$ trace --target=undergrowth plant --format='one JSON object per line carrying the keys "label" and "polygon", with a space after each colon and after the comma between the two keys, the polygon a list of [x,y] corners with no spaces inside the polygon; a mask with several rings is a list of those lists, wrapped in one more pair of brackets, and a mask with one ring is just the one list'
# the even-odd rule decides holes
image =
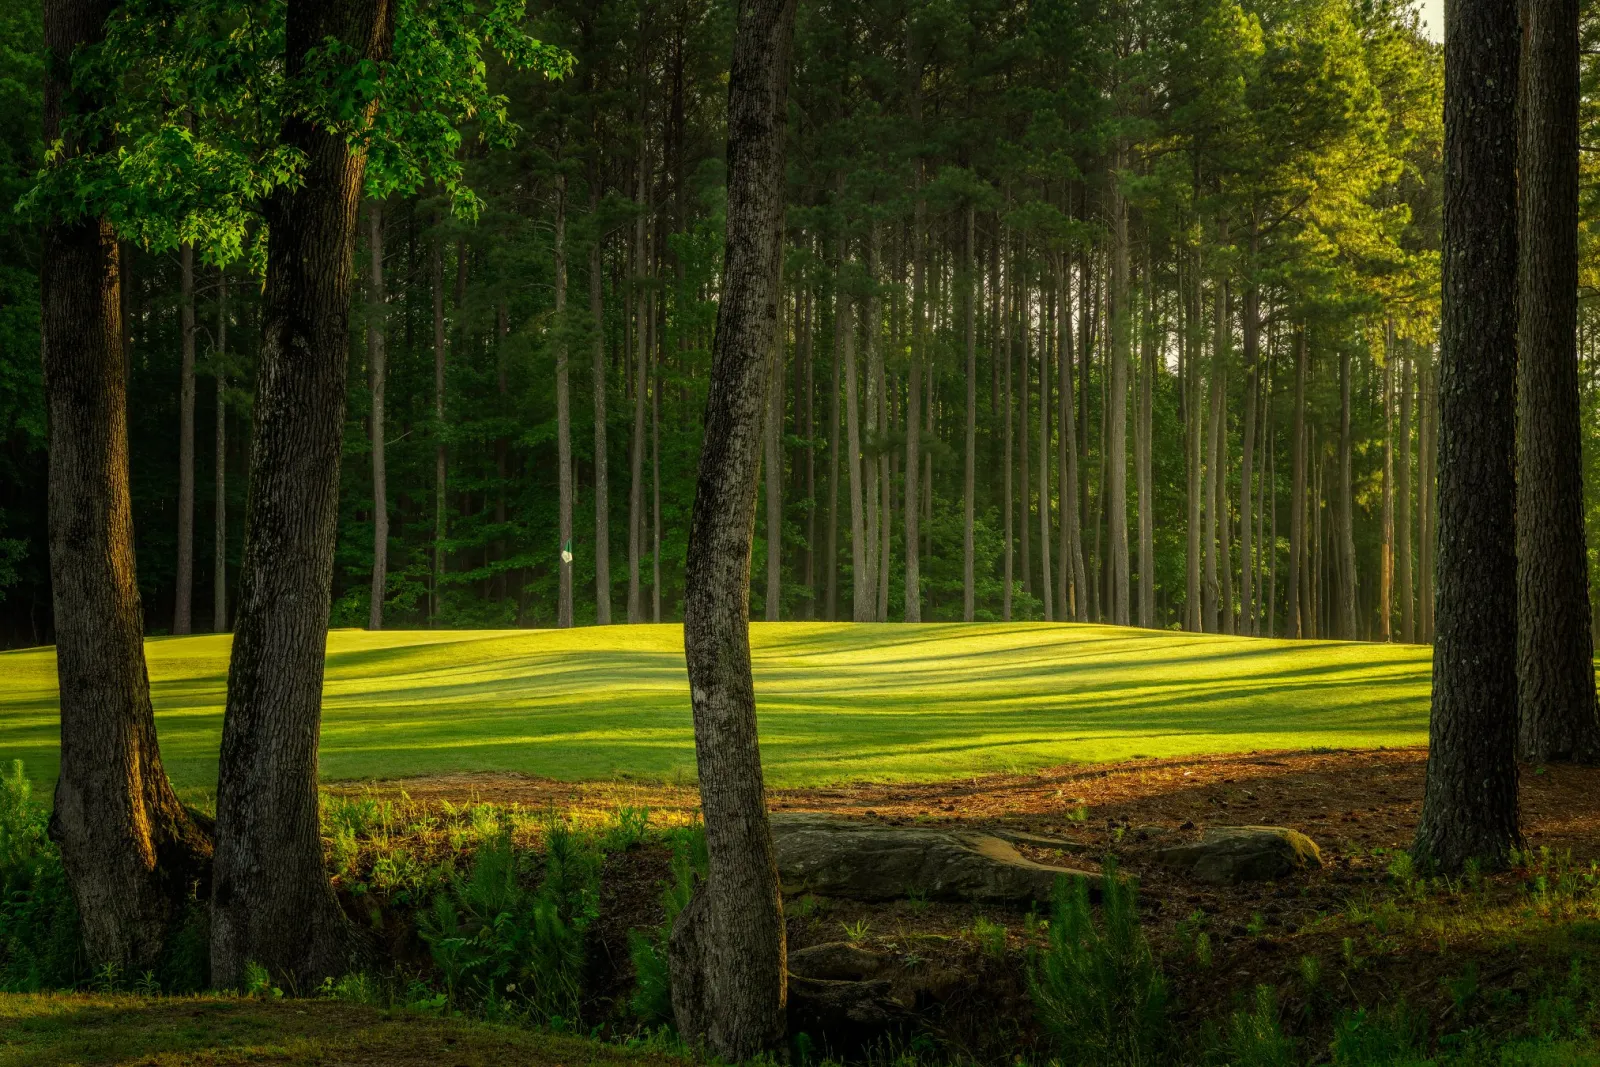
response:
{"label": "undergrowth plant", "polygon": [[21,760],[13,761],[10,774],[0,775],[0,991],[31,991],[75,986],[88,977],[88,962],[81,952],[77,916],[58,851],[47,835],[47,814],[44,805],[34,802]]}
{"label": "undergrowth plant", "polygon": [[1108,857],[1103,866],[1101,916],[1097,924],[1090,902],[1087,879],[1058,877],[1047,947],[1037,955],[1027,981],[1040,1022],[1069,1063],[1102,1064],[1111,1067],[1144,1067],[1165,1062],[1170,1045],[1167,984],[1138,920],[1135,884],[1118,876],[1115,860]]}
{"label": "undergrowth plant", "polygon": [[667,953],[669,937],[677,917],[688,904],[696,881],[705,877],[708,870],[708,857],[703,826],[674,830],[670,835],[673,852],[671,866],[672,878],[663,891],[662,899],[664,919],[660,927],[652,931],[630,930],[629,935],[630,955],[636,978],[636,988],[631,1000],[633,1011],[648,1026],[672,1025],[674,1018]]}

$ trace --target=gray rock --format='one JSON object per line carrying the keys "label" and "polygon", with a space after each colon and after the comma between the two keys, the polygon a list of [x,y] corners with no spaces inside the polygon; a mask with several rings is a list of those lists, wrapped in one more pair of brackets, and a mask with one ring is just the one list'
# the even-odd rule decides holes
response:
{"label": "gray rock", "polygon": [[1306,835],[1288,828],[1264,826],[1212,827],[1204,831],[1199,841],[1156,850],[1154,857],[1158,862],[1186,870],[1197,880],[1213,884],[1235,884],[1246,881],[1274,880],[1303,870],[1323,867],[1319,847]]}
{"label": "gray rock", "polygon": [[831,942],[810,946],[788,954],[788,967],[791,973],[807,978],[828,981],[859,981],[876,977],[889,962],[883,955],[847,942]]}
{"label": "gray rock", "polygon": [[991,834],[945,828],[891,826],[824,815],[787,813],[771,817],[780,876],[785,894],[810,893],[863,901],[894,900],[920,894],[931,900],[1008,904],[1048,903],[1058,876],[1092,877],[1085,872],[1038,863],[1021,855],[1011,843]]}
{"label": "gray rock", "polygon": [[808,978],[790,972],[787,984],[787,1022],[790,1035],[805,1033],[828,1055],[839,1055],[860,1052],[878,1042],[886,1035],[909,1027],[915,1021],[915,1015],[892,995],[890,982],[886,980],[856,981],[833,981]]}

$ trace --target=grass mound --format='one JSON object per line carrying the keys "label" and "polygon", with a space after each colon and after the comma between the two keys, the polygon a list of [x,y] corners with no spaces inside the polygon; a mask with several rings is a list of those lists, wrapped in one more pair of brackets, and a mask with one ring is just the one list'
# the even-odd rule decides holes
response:
{"label": "grass mound", "polygon": [[[923,781],[1088,761],[1271,749],[1405,745],[1425,743],[1431,653],[1423,646],[1277,641],[1074,624],[757,624],[751,627],[764,763],[773,786],[803,786],[851,780]],[[329,638],[320,764],[328,780],[405,777],[467,771],[513,771],[571,780],[633,776],[686,781],[694,771],[692,724],[679,625],[640,625],[558,631],[335,631]],[[176,785],[187,793],[213,788],[230,638],[222,635],[151,639],[147,652],[164,762]],[[0,652],[0,759],[21,758],[47,788],[57,768],[58,706],[53,649]]]}

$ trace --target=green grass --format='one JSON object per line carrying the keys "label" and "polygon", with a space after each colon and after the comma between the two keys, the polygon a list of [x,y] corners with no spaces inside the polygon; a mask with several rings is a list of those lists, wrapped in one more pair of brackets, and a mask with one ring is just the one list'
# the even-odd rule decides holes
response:
{"label": "green grass", "polygon": [[[771,784],[785,786],[868,779],[929,780],[1082,761],[1277,748],[1368,747],[1425,743],[1431,650],[1421,646],[1272,641],[1069,624],[756,624],[752,627],[763,758]],[[325,780],[399,777],[461,771],[517,771],[573,780],[633,775],[672,780],[693,775],[692,725],[679,626],[659,625],[536,631],[335,632],[330,634],[320,767]],[[147,652],[164,761],[179,789],[198,792],[214,785],[229,640],[226,636],[150,639]],[[0,760],[22,758],[34,778],[48,787],[57,771],[58,704],[52,649],[0,652]]]}
{"label": "green grass", "polygon": [[253,1000],[217,995],[166,998],[81,994],[0,995],[0,1067],[66,1067],[72,1065],[141,1063],[175,1067],[221,1067],[225,1064],[340,1065],[347,1067],[487,1067],[509,1063],[541,1067],[675,1067],[686,1062],[657,1053],[633,1052],[583,1039],[458,1019],[442,1019],[327,1000]]}

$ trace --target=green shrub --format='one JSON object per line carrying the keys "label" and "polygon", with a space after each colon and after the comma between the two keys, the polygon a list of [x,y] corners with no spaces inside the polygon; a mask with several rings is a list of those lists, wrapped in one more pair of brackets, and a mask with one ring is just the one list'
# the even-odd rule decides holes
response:
{"label": "green shrub", "polygon": [[1337,1067],[1408,1067],[1425,1061],[1426,1020],[1410,1012],[1403,1001],[1393,1005],[1370,1010],[1363,1008],[1342,1015],[1336,1023],[1331,1049],[1333,1064]]}
{"label": "green shrub", "polygon": [[1230,1018],[1225,1036],[1219,1044],[1214,1059],[1231,1067],[1296,1067],[1297,1062],[1295,1040],[1284,1033],[1281,1026],[1279,1007],[1274,989],[1266,984],[1256,987],[1252,1009],[1234,1013]]}
{"label": "green shrub", "polygon": [[1040,1023],[1064,1053],[1066,1062],[1105,1064],[1109,1067],[1137,1067],[1164,1062],[1169,1044],[1167,983],[1138,922],[1135,885],[1118,877],[1115,861],[1108,858],[1103,865],[1101,921],[1096,925],[1085,879],[1058,878],[1047,947],[1036,959],[1027,979]]}
{"label": "green shrub", "polygon": [[47,813],[31,796],[31,787],[20,760],[13,762],[10,775],[0,775],[0,991],[28,991],[75,986],[88,977],[87,961],[81,951],[77,916],[59,854],[46,832]]}
{"label": "green shrub", "polygon": [[636,986],[630,1006],[646,1025],[671,1025],[674,1021],[667,954],[668,940],[677,917],[688,904],[697,878],[704,879],[708,870],[708,858],[703,827],[698,827],[673,833],[672,880],[665,887],[662,898],[664,917],[662,925],[654,931],[629,931],[630,956],[635,970]]}
{"label": "green shrub", "polygon": [[544,858],[537,889],[526,889],[508,825],[480,846],[466,875],[454,878],[419,918],[419,930],[445,980],[448,1005],[466,1003],[490,1015],[521,1011],[557,1029],[575,1024],[579,1011],[587,930],[598,913],[599,856],[590,841],[553,816],[546,823]]}

